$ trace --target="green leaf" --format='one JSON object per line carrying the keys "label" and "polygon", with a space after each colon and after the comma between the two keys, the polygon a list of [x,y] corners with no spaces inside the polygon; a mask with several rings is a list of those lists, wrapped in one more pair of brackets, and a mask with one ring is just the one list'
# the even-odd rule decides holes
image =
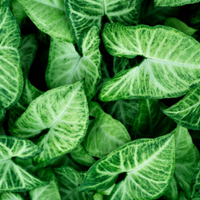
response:
{"label": "green leaf", "polygon": [[86,166],[90,166],[96,162],[96,161],[93,157],[88,154],[87,153],[82,145],[80,145],[72,151],[70,153],[71,158],[78,163]]}
{"label": "green leaf", "polygon": [[196,87],[196,88],[192,90],[182,99],[177,103],[170,107],[166,109],[162,109],[162,110],[166,115],[172,119],[178,124],[189,129],[196,130],[200,130],[200,118],[199,114],[200,110],[200,87]]}
{"label": "green leaf", "polygon": [[168,133],[172,131],[176,126],[176,124],[170,118],[163,114],[161,110],[160,109],[160,104],[158,100],[148,99],[142,99],[140,103],[139,110],[136,117],[132,127],[133,127],[133,133],[136,138],[149,137],[156,137],[167,134]]}
{"label": "green leaf", "polygon": [[179,198],[178,199],[179,195],[177,182],[175,178],[176,177],[173,177],[171,183],[168,187],[164,195],[164,198],[168,200],[178,200]]}
{"label": "green leaf", "polygon": [[22,43],[20,48],[22,53],[22,66],[23,74],[25,78],[28,78],[30,69],[36,54],[38,47],[37,41],[34,35],[33,34],[29,34],[31,35],[24,36],[22,40]]}
{"label": "green leaf", "polygon": [[37,26],[37,28],[46,33],[52,37],[54,37],[63,41],[72,42],[73,42],[73,38],[70,27],[67,17],[65,13],[64,5],[64,1],[62,0],[53,0],[55,1],[47,0],[18,0],[21,5],[23,6],[24,10],[33,23]]}
{"label": "green leaf", "polygon": [[53,88],[64,85],[76,82],[80,80],[85,79],[85,89],[87,97],[90,99],[95,95],[97,82],[100,77],[99,73],[101,61],[101,54],[99,48],[100,41],[98,28],[94,25],[81,39],[80,45],[82,56],[76,51],[75,46],[76,45],[65,42],[61,42],[55,39],[51,39],[49,56],[48,64],[46,72],[46,83],[49,88]]}
{"label": "green leaf", "polygon": [[198,166],[196,169],[194,176],[193,175],[192,190],[191,199],[194,200],[198,200],[200,197],[200,163],[199,161]]}
{"label": "green leaf", "polygon": [[121,71],[128,69],[132,68],[131,67],[130,63],[128,58],[122,57],[114,57],[113,60],[113,72],[116,74],[120,72]]}
{"label": "green leaf", "polygon": [[193,87],[199,83],[200,71],[200,59],[199,55],[200,49],[200,44],[191,37],[187,36],[179,31],[168,27],[161,26],[151,27],[143,25],[129,27],[116,23],[117,24],[106,25],[103,32],[103,41],[109,53],[114,56],[121,56],[130,58],[136,55],[144,56],[145,58],[141,64],[128,70],[125,70],[119,73],[105,84],[102,89],[99,98],[103,101],[112,101],[120,99],[147,98],[159,99],[166,98],[171,98],[183,96],[185,94]]}
{"label": "green leaf", "polygon": [[168,26],[176,29],[186,34],[187,35],[191,36],[197,31],[199,30],[195,29],[194,29],[188,26],[183,22],[176,18],[170,17],[171,18],[167,18],[164,24],[166,26]]}
{"label": "green leaf", "polygon": [[125,179],[116,184],[110,196],[110,199],[124,199],[129,200],[136,199],[134,200],[149,199],[155,199],[161,196],[165,191],[171,180],[172,176],[174,172],[175,158],[175,149],[174,134],[169,134],[155,139],[139,139],[128,143],[112,152],[108,155],[98,161],[90,168],[84,181],[80,187],[79,186],[79,191],[87,191],[94,190],[103,191],[111,187],[115,183],[117,178],[119,174],[126,173]]}
{"label": "green leaf", "polygon": [[101,158],[108,154],[112,151],[121,146],[132,140],[131,139],[130,136],[125,127],[118,121],[114,119],[109,115],[103,112],[103,111],[98,103],[94,102],[90,102],[89,108],[90,112],[90,116],[92,116],[95,118],[89,125],[88,131],[86,136],[84,139],[83,143],[86,151],[89,155]]}
{"label": "green leaf", "polygon": [[56,178],[53,172],[50,168],[46,168],[39,171],[38,176],[41,179],[49,182],[50,183],[46,185],[41,187],[38,187],[30,191],[29,192],[31,200],[45,200],[49,199],[56,200],[61,200],[61,198],[59,192],[58,183]]}
{"label": "green leaf", "polygon": [[43,152],[34,158],[34,162],[40,163],[49,161],[54,158],[65,154],[69,152],[75,148],[82,140],[86,133],[88,120],[88,107],[86,98],[85,93],[83,87],[83,82],[78,82],[73,84],[56,88],[46,92],[42,95],[37,98],[31,103],[27,109],[15,122],[13,126],[10,130],[10,133],[14,135],[22,138],[26,138],[34,136],[39,134],[44,130],[46,130],[46,134],[40,137],[40,139],[37,144],[39,147],[43,148]]}
{"label": "green leaf", "polygon": [[94,194],[93,197],[94,200],[103,200],[103,194],[97,192],[97,193]]}
{"label": "green leaf", "polygon": [[93,198],[92,193],[88,192],[81,192],[77,191],[78,186],[82,183],[86,175],[86,173],[84,172],[79,172],[68,166],[64,167],[58,168],[54,168],[54,171],[58,180],[59,185],[59,189],[61,196],[62,200],[93,200]]}
{"label": "green leaf", "polygon": [[17,193],[5,192],[1,194],[0,199],[1,200],[23,200],[23,197],[19,194]]}
{"label": "green leaf", "polygon": [[138,21],[139,14],[141,1],[139,0],[129,0],[128,2],[125,0],[118,1],[116,0],[109,1],[101,0],[94,1],[90,0],[85,0],[84,2],[81,0],[65,0],[65,2],[66,12],[70,22],[75,40],[78,42],[81,37],[81,35],[95,24],[100,28],[101,28],[102,21],[104,16],[106,16],[106,17],[110,23],[117,22],[124,23],[122,24],[129,25],[136,25]]}
{"label": "green leaf", "polygon": [[188,4],[192,4],[200,2],[200,0],[154,0],[155,7],[156,6],[163,6],[161,7],[169,6],[173,7],[178,6],[182,6]]}
{"label": "green leaf", "polygon": [[180,126],[179,126],[171,133],[174,133],[175,137],[175,177],[179,186],[185,193],[188,198],[190,197],[191,189],[190,187],[192,182],[192,178],[195,172],[199,159],[199,153],[195,145],[193,144],[192,139],[187,129],[184,128]]}
{"label": "green leaf", "polygon": [[23,191],[27,191],[32,189],[36,187],[39,187],[46,184],[46,182],[41,181],[35,177],[30,174],[12,161],[12,157],[27,158],[32,157],[41,152],[41,149],[35,145],[35,144],[28,140],[13,138],[15,137],[4,136],[0,136],[0,146],[1,150],[0,159],[0,192],[7,191],[19,192]]}
{"label": "green leaf", "polygon": [[4,7],[0,7],[0,20],[1,18],[0,27],[0,81],[0,108],[1,112],[0,116],[0,120],[2,120],[4,116],[5,112],[4,110],[9,108],[16,103],[20,96],[22,91],[23,85],[23,80],[21,68],[21,60],[20,62],[21,56],[19,51],[20,41],[21,43],[20,31],[16,22],[9,8],[2,6]]}
{"label": "green leaf", "polygon": [[25,83],[24,88],[22,95],[19,100],[9,111],[9,126],[12,127],[12,126],[16,120],[17,119],[18,119],[23,112],[24,112],[31,102],[43,93],[44,92],[40,91],[32,85],[31,84],[28,79],[25,79]]}

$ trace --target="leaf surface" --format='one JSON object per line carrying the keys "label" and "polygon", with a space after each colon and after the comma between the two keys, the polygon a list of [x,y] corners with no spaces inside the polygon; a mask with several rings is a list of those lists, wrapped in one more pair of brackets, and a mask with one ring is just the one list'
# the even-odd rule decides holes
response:
{"label": "leaf surface", "polygon": [[127,27],[118,23],[114,24],[106,25],[103,32],[103,40],[107,50],[111,55],[131,58],[136,55],[144,56],[145,58],[140,65],[127,70],[125,70],[117,74],[104,85],[99,96],[100,100],[105,101],[112,101],[120,99],[147,98],[152,98],[156,99],[180,97],[187,93],[193,87],[199,83],[200,79],[200,59],[199,55],[200,49],[200,44],[192,38],[172,28],[161,26],[150,27],[145,25],[141,25],[133,27]]}
{"label": "leaf surface", "polygon": [[161,7],[169,6],[173,7],[178,6],[182,6],[188,4],[192,4],[200,2],[200,0],[154,0],[155,7],[156,6],[163,6]]}
{"label": "leaf surface", "polygon": [[17,193],[5,192],[1,194],[0,199],[1,200],[23,200],[23,197],[19,194]]}
{"label": "leaf surface", "polygon": [[199,161],[198,166],[196,169],[194,176],[193,175],[192,190],[191,199],[194,200],[198,200],[200,197],[200,163]]}

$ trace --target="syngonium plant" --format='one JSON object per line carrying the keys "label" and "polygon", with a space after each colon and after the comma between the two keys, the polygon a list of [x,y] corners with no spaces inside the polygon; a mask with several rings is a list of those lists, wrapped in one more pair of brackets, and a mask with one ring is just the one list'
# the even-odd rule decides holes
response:
{"label": "syngonium plant", "polygon": [[199,155],[200,127],[200,0],[74,0],[0,0],[0,166],[0,200],[151,200],[155,199],[166,200],[200,200],[200,159]]}

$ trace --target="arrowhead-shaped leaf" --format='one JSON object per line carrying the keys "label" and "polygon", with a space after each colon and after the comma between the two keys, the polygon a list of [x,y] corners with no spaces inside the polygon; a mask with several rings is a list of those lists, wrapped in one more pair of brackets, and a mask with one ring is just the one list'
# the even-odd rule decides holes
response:
{"label": "arrowhead-shaped leaf", "polygon": [[37,145],[42,148],[43,148],[43,152],[38,155],[33,159],[38,163],[47,162],[54,158],[65,154],[69,152],[77,146],[82,140],[86,133],[88,120],[88,107],[86,98],[85,93],[83,87],[83,82],[78,82],[73,84],[53,89],[46,92],[42,95],[37,98],[31,103],[27,109],[15,122],[10,131],[14,136],[25,138],[32,137],[39,134],[45,129],[48,134],[42,135]]}
{"label": "arrowhead-shaped leaf", "polygon": [[200,0],[154,0],[155,7],[156,6],[160,6],[164,7],[169,6],[173,7],[174,6],[182,6],[187,4],[191,4],[200,2]]}
{"label": "arrowhead-shaped leaf", "polygon": [[194,130],[200,130],[200,115],[199,117],[200,109],[200,87],[196,87],[196,88],[192,90],[182,99],[179,102],[172,106],[167,109],[162,109],[162,110],[166,115],[172,119],[177,123],[186,128]]}
{"label": "arrowhead-shaped leaf", "polygon": [[61,42],[51,38],[49,57],[47,69],[46,74],[46,80],[48,88],[53,88],[64,85],[74,83],[80,80],[85,79],[85,89],[87,97],[90,99],[95,95],[97,82],[100,77],[99,73],[101,62],[101,54],[99,50],[100,41],[98,28],[94,25],[81,39],[80,44],[82,56],[76,51],[75,46],[76,45],[65,42]]}
{"label": "arrowhead-shaped leaf", "polygon": [[84,181],[79,188],[80,191],[87,191],[94,190],[103,191],[107,189],[113,185],[116,181],[119,174],[126,173],[124,180],[123,180],[116,184],[110,196],[110,199],[125,199],[129,200],[136,199],[134,200],[149,199],[155,199],[159,197],[164,193],[168,186],[172,178],[174,172],[175,158],[175,149],[174,134],[170,134],[154,139],[139,139],[124,145],[98,161],[90,168]]}
{"label": "arrowhead-shaped leaf", "polygon": [[152,98],[156,99],[180,97],[186,94],[189,90],[200,82],[200,58],[199,54],[200,50],[200,44],[194,39],[172,28],[162,26],[150,27],[145,25],[141,25],[133,27],[127,27],[118,23],[114,24],[106,25],[103,32],[103,41],[109,53],[114,56],[122,56],[130,58],[136,55],[140,55],[145,57],[141,64],[128,70],[125,70],[119,73],[107,82],[102,89],[99,98],[103,101],[112,101],[120,99],[147,98]]}
{"label": "arrowhead-shaped leaf", "polygon": [[64,5],[64,1],[62,0],[18,0],[22,5],[24,9],[24,10],[33,23],[42,31],[53,37],[54,37],[63,41],[72,42],[73,42],[73,38],[68,20],[65,12]]}
{"label": "arrowhead-shaped leaf", "polygon": [[0,119],[1,121],[4,116],[3,112],[4,113],[5,113],[4,109],[7,109],[17,102],[21,94],[23,86],[23,80],[21,68],[21,60],[20,62],[21,56],[19,51],[20,41],[21,43],[20,31],[16,22],[9,8],[2,6],[4,7],[0,7],[0,20],[1,18],[0,25],[0,109],[2,114],[0,115]]}

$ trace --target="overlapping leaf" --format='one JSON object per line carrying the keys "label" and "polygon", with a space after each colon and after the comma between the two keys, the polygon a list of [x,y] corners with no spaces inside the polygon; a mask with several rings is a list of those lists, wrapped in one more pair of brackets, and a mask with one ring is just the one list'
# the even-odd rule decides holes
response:
{"label": "overlapping leaf", "polygon": [[23,197],[18,193],[5,192],[1,194],[0,199],[1,200],[23,200]]}
{"label": "overlapping leaf", "polygon": [[182,6],[187,4],[191,4],[200,2],[200,0],[154,0],[155,6],[164,6],[162,7],[167,6],[173,6],[171,7],[176,6]]}
{"label": "overlapping leaf", "polygon": [[82,56],[77,52],[74,45],[66,42],[61,42],[57,40],[53,39],[51,40],[49,56],[48,64],[46,74],[46,80],[48,88],[53,88],[67,84],[73,83],[83,79],[85,79],[85,89],[87,97],[90,99],[95,95],[97,82],[100,77],[99,73],[101,62],[101,55],[99,49],[100,40],[99,35],[98,28],[95,26],[89,30],[81,39],[80,45],[82,54]]}
{"label": "overlapping leaf", "polygon": [[191,198],[193,200],[198,200],[200,197],[200,163],[199,161],[198,166],[196,169],[193,179],[192,191]]}
{"label": "overlapping leaf", "polygon": [[34,158],[36,162],[40,163],[49,161],[54,158],[65,154],[75,148],[82,140],[85,135],[87,127],[88,119],[88,107],[86,98],[85,93],[83,87],[83,82],[78,82],[73,84],[53,89],[47,92],[40,96],[31,103],[27,109],[15,122],[13,126],[10,130],[12,134],[18,137],[25,138],[32,137],[39,134],[44,130],[46,130],[47,134],[43,135],[40,139],[37,144],[39,147],[43,148],[43,152]]}
{"label": "overlapping leaf", "polygon": [[178,97],[186,94],[189,90],[200,82],[200,55],[200,44],[192,38],[174,29],[162,26],[151,27],[143,25],[132,27],[127,27],[118,23],[114,24],[106,25],[103,32],[103,37],[104,43],[109,53],[114,56],[122,56],[130,58],[136,55],[140,55],[145,57],[141,64],[131,69],[120,72],[105,84],[102,89],[99,98],[103,101],[111,101],[121,99],[146,98],[152,98],[157,99]]}
{"label": "overlapping leaf", "polygon": [[68,20],[65,12],[64,5],[64,1],[62,0],[18,0],[22,5],[24,9],[24,10],[28,16],[32,21],[39,29],[53,37],[54,37],[61,40],[69,42],[73,42],[73,38]]}
{"label": "overlapping leaf", "polygon": [[116,182],[118,175],[122,173],[126,173],[125,179],[116,184],[110,196],[110,199],[125,199],[129,200],[136,199],[134,200],[149,199],[155,199],[162,195],[168,186],[171,180],[174,171],[175,157],[175,149],[174,134],[170,134],[154,139],[139,139],[129,143],[119,148],[112,152],[107,156],[98,161],[90,168],[84,181],[80,187],[79,186],[79,191],[87,191],[94,190],[103,191],[109,188]]}

